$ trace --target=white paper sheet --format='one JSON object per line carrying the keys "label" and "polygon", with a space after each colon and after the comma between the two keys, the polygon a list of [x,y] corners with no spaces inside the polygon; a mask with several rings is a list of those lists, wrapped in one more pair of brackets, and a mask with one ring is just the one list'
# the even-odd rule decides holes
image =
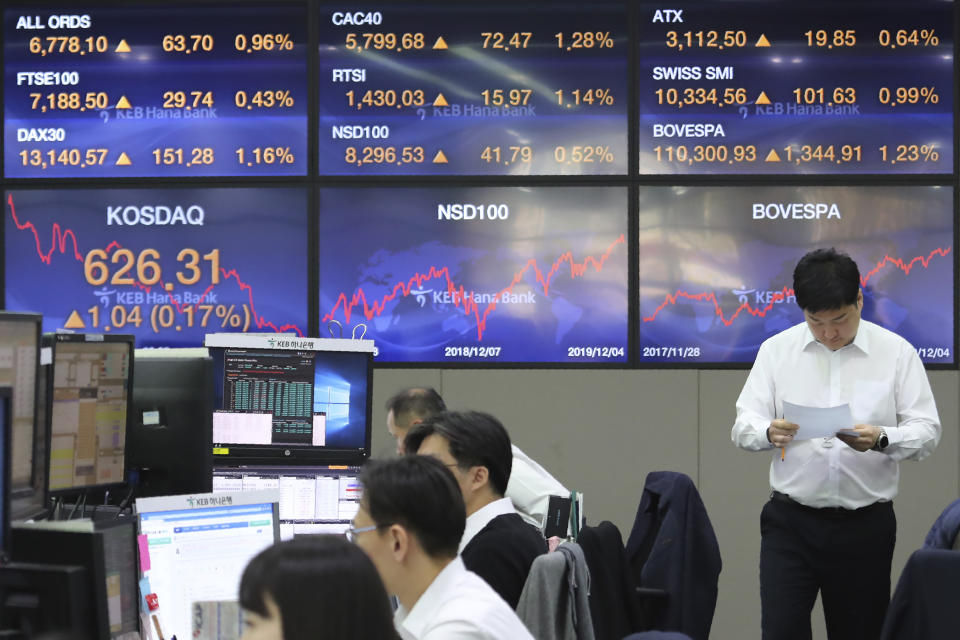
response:
{"label": "white paper sheet", "polygon": [[828,437],[834,437],[839,430],[851,430],[854,425],[849,404],[823,408],[803,406],[784,401],[783,405],[784,419],[800,426],[793,441],[807,440],[813,438]]}

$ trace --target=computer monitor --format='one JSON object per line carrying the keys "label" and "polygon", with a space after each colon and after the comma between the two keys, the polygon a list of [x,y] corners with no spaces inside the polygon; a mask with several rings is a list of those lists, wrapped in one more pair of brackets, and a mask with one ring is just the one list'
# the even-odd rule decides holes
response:
{"label": "computer monitor", "polygon": [[136,496],[143,497],[211,492],[211,444],[213,401],[213,371],[212,360],[204,349],[136,349],[135,354],[135,371],[133,383],[133,410],[127,435],[127,478],[136,488]]}
{"label": "computer monitor", "polygon": [[9,539],[10,507],[10,488],[11,468],[10,447],[12,427],[12,389],[8,387],[0,387],[0,565],[4,561],[4,556],[8,549]]}
{"label": "computer monitor", "polygon": [[[39,502],[42,508],[44,498],[42,484],[36,481],[44,475],[39,471],[44,462],[36,458],[37,442],[45,439],[43,428],[37,417],[38,373],[40,366],[40,352],[42,316],[38,314],[0,311],[0,384],[12,388],[12,416],[10,489],[14,502],[24,499],[35,505]],[[34,514],[23,513],[23,517]]]}
{"label": "computer monitor", "polygon": [[51,494],[64,494],[94,488],[109,488],[123,483],[126,436],[131,412],[134,339],[133,335],[89,334],[58,334],[44,335],[44,344],[51,348],[52,367],[49,374],[47,407],[50,432],[48,451],[48,486]]}
{"label": "computer monitor", "polygon": [[147,538],[149,568],[143,563],[141,569],[152,593],[156,594],[160,609],[159,620],[163,637],[189,638],[191,633],[192,606],[195,601],[237,600],[242,572],[251,558],[265,548],[279,540],[278,490],[252,492],[186,495],[137,499],[136,504],[141,535]]}
{"label": "computer monitor", "polygon": [[371,402],[373,342],[366,340],[305,338],[293,336],[268,336],[237,334],[209,334],[204,338],[214,362],[214,383],[213,448],[215,465],[256,464],[361,464],[369,457],[371,438]]}
{"label": "computer monitor", "polygon": [[15,562],[58,565],[76,565],[85,568],[83,594],[88,597],[89,621],[89,637],[100,639],[120,638],[138,630],[139,622],[137,587],[136,524],[133,518],[99,520],[47,521],[16,523],[11,530],[12,546],[12,557]]}
{"label": "computer monitor", "polygon": [[19,631],[19,635],[1,637],[35,638],[47,633],[54,638],[68,637],[72,640],[98,640],[91,623],[92,600],[87,569],[78,565],[62,565],[43,563],[26,563],[14,562],[0,567],[0,629],[5,635]]}
{"label": "computer monitor", "polygon": [[0,387],[0,565],[3,561],[3,557],[8,549],[9,539],[10,505],[9,499],[10,495],[10,445],[12,425],[12,413],[11,409],[12,391],[11,387]]}
{"label": "computer monitor", "polygon": [[231,467],[214,467],[212,480],[214,493],[272,489],[280,491],[279,506],[280,538],[286,540],[301,535],[330,534],[341,534],[346,531],[357,512],[362,491],[359,479],[361,467],[349,465],[303,466],[244,466]]}

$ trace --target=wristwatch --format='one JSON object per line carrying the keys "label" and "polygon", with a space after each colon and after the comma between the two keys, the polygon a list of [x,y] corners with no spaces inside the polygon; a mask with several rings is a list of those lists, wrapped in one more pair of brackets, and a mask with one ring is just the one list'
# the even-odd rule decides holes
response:
{"label": "wristwatch", "polygon": [[872,449],[876,451],[882,451],[889,445],[889,440],[885,430],[881,427],[879,430],[879,434],[875,443]]}

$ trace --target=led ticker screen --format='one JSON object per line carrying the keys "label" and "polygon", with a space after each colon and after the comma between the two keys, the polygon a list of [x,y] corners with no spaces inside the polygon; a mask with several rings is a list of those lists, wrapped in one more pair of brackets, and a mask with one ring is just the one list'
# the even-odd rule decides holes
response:
{"label": "led ticker screen", "polygon": [[627,168],[627,16],[625,3],[589,3],[568,1],[537,5],[510,3],[418,3],[351,6],[348,13],[342,5],[323,6],[320,13],[319,113],[319,170],[321,175],[625,175]]}
{"label": "led ticker screen", "polygon": [[769,2],[679,2],[664,10],[663,5],[645,2],[639,20],[639,149],[641,174],[908,174],[953,172],[953,96],[954,64],[953,3],[940,0],[897,1],[877,0],[811,4],[781,0]]}
{"label": "led ticker screen", "polygon": [[139,346],[198,346],[211,331],[307,333],[307,210],[305,190],[296,188],[232,188],[157,189],[9,190],[4,196],[5,270],[6,309],[42,312],[45,331],[63,327],[83,332],[120,332],[134,334]]}
{"label": "led ticker screen", "polygon": [[480,187],[417,189],[392,188],[322,189],[320,193],[320,333],[336,320],[348,336],[365,324],[367,338],[376,341],[379,362],[480,363],[515,362],[562,363],[627,363],[627,189],[615,187],[559,187],[509,188]]}
{"label": "led ticker screen", "polygon": [[26,5],[4,11],[4,173],[11,178],[45,178],[306,175],[307,160],[307,112],[306,5],[269,2],[257,5],[237,4],[175,6],[145,5],[63,9]]}
{"label": "led ticker screen", "polygon": [[678,364],[688,366],[723,363],[752,363],[763,340],[803,320],[792,291],[792,273],[797,260],[812,249],[832,246],[849,254],[858,264],[864,296],[863,318],[900,334],[914,346],[925,364],[954,364],[954,232],[953,189],[946,187],[657,187],[640,189],[640,292],[640,365]]}

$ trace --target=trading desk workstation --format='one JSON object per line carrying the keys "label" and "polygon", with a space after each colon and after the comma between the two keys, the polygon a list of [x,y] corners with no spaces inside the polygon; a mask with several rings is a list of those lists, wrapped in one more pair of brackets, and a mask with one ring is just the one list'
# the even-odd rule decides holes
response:
{"label": "trading desk workstation", "polygon": [[[905,468],[896,573],[927,523],[960,492],[957,278],[958,269],[957,2],[941,0],[849,0],[812,8],[795,0],[684,0],[667,5],[649,0],[335,3],[330,0],[138,0],[122,3],[44,2],[4,3],[0,255],[0,550],[0,630],[85,629],[90,638],[154,637],[187,634],[191,602],[235,600],[236,563],[275,539],[344,531],[359,506],[359,471],[368,458],[393,454],[380,405],[401,387],[435,386],[453,407],[490,411],[502,419],[516,442],[565,483],[587,494],[587,515],[630,528],[647,472],[670,468],[694,478],[716,527],[724,559],[715,627],[719,638],[759,626],[756,513],[766,490],[756,457],[747,460],[728,442],[736,396],[763,340],[804,319],[790,287],[793,264],[811,248],[835,245],[860,265],[865,317],[912,343],[929,373],[945,428],[943,442],[931,463]],[[173,579],[185,555],[212,563],[191,571],[190,589]],[[595,470],[618,469],[616,482]]]}

